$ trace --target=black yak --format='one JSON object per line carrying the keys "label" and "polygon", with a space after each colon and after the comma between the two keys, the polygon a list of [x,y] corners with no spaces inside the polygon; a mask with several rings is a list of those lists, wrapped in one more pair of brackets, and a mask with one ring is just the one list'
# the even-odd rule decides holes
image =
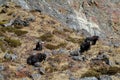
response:
{"label": "black yak", "polygon": [[44,42],[37,42],[36,47],[34,50],[38,50],[41,51],[43,49],[42,44]]}
{"label": "black yak", "polygon": [[84,53],[82,52],[87,51],[90,49],[90,42],[88,41],[84,42],[80,45],[80,53]]}
{"label": "black yak", "polygon": [[38,53],[39,54],[29,56],[27,60],[27,64],[31,65],[35,65],[35,63],[40,62],[41,62],[46,59],[46,54]]}
{"label": "black yak", "polygon": [[85,42],[89,41],[93,44],[91,45],[95,45],[97,40],[99,39],[99,36],[93,36],[91,37],[87,37],[85,40]]}

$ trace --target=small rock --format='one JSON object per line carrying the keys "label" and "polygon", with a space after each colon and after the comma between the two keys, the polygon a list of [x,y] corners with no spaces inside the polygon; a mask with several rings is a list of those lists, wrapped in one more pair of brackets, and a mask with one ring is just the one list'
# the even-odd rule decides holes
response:
{"label": "small rock", "polygon": [[21,20],[20,18],[16,18],[13,23],[13,25],[25,26],[29,26],[29,21],[25,20]]}
{"label": "small rock", "polygon": [[103,53],[99,53],[96,58],[97,60],[101,60],[105,61],[106,64],[111,65],[108,55]]}
{"label": "small rock", "polygon": [[79,56],[80,54],[79,50],[74,50],[76,51],[71,51],[70,54],[72,56]]}
{"label": "small rock", "polygon": [[95,77],[87,77],[79,79],[80,80],[99,80]]}
{"label": "small rock", "polygon": [[17,71],[19,71],[23,69],[24,68],[26,67],[23,65],[21,65],[17,67]]}
{"label": "small rock", "polygon": [[41,75],[45,74],[45,69],[41,67],[39,70],[40,74],[43,74]]}
{"label": "small rock", "polygon": [[3,75],[1,73],[0,76],[0,80],[5,80]]}
{"label": "small rock", "polygon": [[70,70],[66,70],[66,74],[70,76],[72,76],[72,72]]}
{"label": "small rock", "polygon": [[118,48],[120,45],[120,44],[117,44],[117,43],[113,45],[115,47],[113,48]]}
{"label": "small rock", "polygon": [[58,54],[57,50],[52,50],[52,53],[53,55]]}
{"label": "small rock", "polygon": [[6,53],[4,56],[5,59],[14,61],[17,60],[18,56],[16,54],[12,54]]}
{"label": "small rock", "polygon": [[58,53],[62,54],[60,53],[66,53],[67,52],[66,49],[60,48],[58,51]]}
{"label": "small rock", "polygon": [[72,77],[70,77],[69,80],[78,80],[76,78]]}
{"label": "small rock", "polygon": [[12,59],[10,54],[8,53],[7,52],[4,56],[5,59],[10,60]]}
{"label": "small rock", "polygon": [[52,54],[50,52],[46,52],[45,50],[44,55],[45,53],[47,57],[50,57]]}
{"label": "small rock", "polygon": [[85,61],[85,56],[72,56],[72,59],[78,61]]}
{"label": "small rock", "polygon": [[78,61],[84,61],[84,57],[80,56],[72,56],[72,59]]}
{"label": "small rock", "polygon": [[111,80],[113,79],[109,76],[107,75],[103,75],[99,77],[99,80]]}
{"label": "small rock", "polygon": [[0,65],[0,71],[3,71],[5,69],[3,65]]}
{"label": "small rock", "polygon": [[32,74],[31,76],[33,80],[40,80],[41,79],[41,75],[39,74]]}
{"label": "small rock", "polygon": [[40,62],[37,62],[33,65],[36,67],[40,67],[41,66]]}

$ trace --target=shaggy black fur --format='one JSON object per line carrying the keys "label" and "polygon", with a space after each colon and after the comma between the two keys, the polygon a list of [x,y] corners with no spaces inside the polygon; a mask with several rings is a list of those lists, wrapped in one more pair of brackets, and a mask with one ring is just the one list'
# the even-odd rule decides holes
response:
{"label": "shaggy black fur", "polygon": [[27,64],[32,65],[33,65],[37,62],[41,62],[46,59],[46,54],[38,53],[37,55],[33,55],[29,56],[27,60]]}
{"label": "shaggy black fur", "polygon": [[90,42],[88,40],[87,42],[83,42],[80,46],[80,53],[84,53],[82,52],[87,51],[90,49]]}
{"label": "shaggy black fur", "polygon": [[37,41],[36,48],[33,50],[37,50],[41,51],[42,49],[42,43],[38,42]]}
{"label": "shaggy black fur", "polygon": [[95,45],[97,41],[99,38],[99,36],[93,36],[91,37],[87,37],[85,40],[85,42],[89,41],[93,44],[91,45]]}

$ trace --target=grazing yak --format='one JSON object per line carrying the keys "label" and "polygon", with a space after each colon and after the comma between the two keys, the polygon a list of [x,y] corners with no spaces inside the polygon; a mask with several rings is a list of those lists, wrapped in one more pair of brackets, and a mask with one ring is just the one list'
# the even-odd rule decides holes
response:
{"label": "grazing yak", "polygon": [[84,42],[80,45],[80,53],[84,53],[82,52],[87,51],[90,49],[90,42],[88,41]]}
{"label": "grazing yak", "polygon": [[78,52],[83,53],[84,51],[88,51],[90,48],[92,43],[93,46],[94,44],[95,46],[96,42],[99,38],[99,36],[93,36],[91,37],[87,37],[84,41],[80,46],[80,51]]}
{"label": "grazing yak", "polygon": [[37,42],[36,47],[34,50],[38,50],[40,51],[44,48],[42,46],[43,42]]}
{"label": "grazing yak", "polygon": [[87,37],[85,40],[85,42],[89,41],[93,44],[91,45],[95,45],[97,41],[99,38],[99,36],[93,36],[91,37]]}
{"label": "grazing yak", "polygon": [[46,54],[38,53],[39,54],[29,56],[27,60],[27,64],[32,65],[33,65],[38,62],[41,62],[46,59]]}

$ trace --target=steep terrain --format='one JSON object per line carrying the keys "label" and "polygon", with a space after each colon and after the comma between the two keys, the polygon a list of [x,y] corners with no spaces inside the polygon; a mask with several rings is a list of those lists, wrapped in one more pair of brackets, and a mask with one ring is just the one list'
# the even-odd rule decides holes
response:
{"label": "steep terrain", "polygon": [[[98,79],[102,80],[108,78],[108,80],[119,80],[120,76],[120,61],[119,56],[120,58],[119,35],[119,26],[120,21],[119,12],[119,0],[111,1],[113,0],[104,0],[103,2],[99,2],[103,0],[45,0],[35,0],[37,1],[29,0],[11,0],[20,5],[16,5],[15,3],[9,3],[0,6],[0,80],[64,80],[98,80]],[[85,36],[89,36],[91,35],[99,35],[100,38],[96,45],[91,46],[90,50],[82,54],[84,55],[73,56],[70,54],[78,54],[79,49],[81,43],[85,40]],[[27,64],[26,61],[29,56],[38,53],[44,53],[47,55],[47,59],[41,63],[36,64],[40,67],[35,67]],[[44,46],[42,51],[37,51],[33,50],[35,46],[38,41],[44,41]],[[0,3],[6,3],[7,0],[1,0]],[[94,79],[82,79],[86,77]],[[111,12],[107,12],[108,9]],[[114,17],[111,19],[108,17]],[[12,21],[15,24],[11,24]],[[112,15],[108,15],[108,13],[111,14]],[[107,22],[110,20],[110,23]]]}
{"label": "steep terrain", "polygon": [[[10,0],[11,1],[19,5],[23,8],[29,10],[36,10],[49,15],[55,18],[61,22],[62,24],[66,25],[71,28],[74,29],[79,32],[84,34],[86,36],[94,35],[98,35],[102,38],[106,38],[113,41],[113,44],[119,44],[118,42],[120,35],[119,37],[120,27],[119,29],[120,23],[120,10],[119,5],[120,7],[120,1],[118,0],[34,0],[36,1],[30,0]],[[9,0],[5,0],[1,0],[0,4],[8,2]],[[111,39],[112,38],[114,39]]]}

